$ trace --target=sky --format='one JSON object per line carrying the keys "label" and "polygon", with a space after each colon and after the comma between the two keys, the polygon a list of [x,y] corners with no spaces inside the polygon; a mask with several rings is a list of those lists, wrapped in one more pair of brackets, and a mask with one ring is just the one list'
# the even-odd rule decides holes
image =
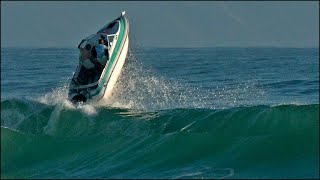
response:
{"label": "sky", "polygon": [[257,46],[280,47],[319,47],[319,3],[315,1],[232,1],[227,2],[221,1],[127,1],[115,1],[111,2],[103,1],[90,2],[86,1],[29,1],[25,2],[21,1],[12,2],[8,1],[1,1],[1,47],[76,47],[82,39],[94,33],[109,22],[117,17],[125,10],[130,24],[130,46],[151,47],[248,47]]}

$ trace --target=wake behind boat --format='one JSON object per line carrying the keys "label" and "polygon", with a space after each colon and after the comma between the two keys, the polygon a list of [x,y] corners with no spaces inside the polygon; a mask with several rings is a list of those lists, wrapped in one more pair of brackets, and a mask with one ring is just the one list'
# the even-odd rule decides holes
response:
{"label": "wake behind boat", "polygon": [[[86,102],[90,101],[97,102],[102,99],[107,98],[112,92],[112,90],[121,72],[121,70],[125,62],[128,49],[129,37],[128,39],[129,27],[128,19],[125,16],[125,12],[122,12],[120,16],[102,28],[96,33],[82,40],[78,46],[80,51],[79,60],[79,65],[78,65],[70,83],[69,88],[68,99],[74,102]],[[99,57],[95,47],[99,46],[99,41],[103,41],[107,48],[102,57]]]}

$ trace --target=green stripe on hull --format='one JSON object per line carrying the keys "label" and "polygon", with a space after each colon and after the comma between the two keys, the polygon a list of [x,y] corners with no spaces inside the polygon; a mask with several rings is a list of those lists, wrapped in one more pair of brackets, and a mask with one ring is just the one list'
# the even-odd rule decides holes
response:
{"label": "green stripe on hull", "polygon": [[123,40],[123,38],[126,26],[125,28],[125,25],[124,18],[120,18],[121,30],[120,28],[119,36],[117,42],[117,43],[108,64],[108,66],[105,73],[101,83],[100,84],[96,92],[97,93],[92,94],[92,96],[95,96],[101,92],[109,74],[114,63],[116,57],[118,53],[121,43]]}

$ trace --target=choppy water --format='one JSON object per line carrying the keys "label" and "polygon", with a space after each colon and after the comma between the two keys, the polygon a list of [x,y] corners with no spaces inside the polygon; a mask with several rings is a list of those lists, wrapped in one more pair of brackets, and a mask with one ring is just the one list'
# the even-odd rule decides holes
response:
{"label": "choppy water", "polygon": [[312,48],[145,48],[131,49],[121,77],[111,99],[107,104],[99,106],[88,104],[75,107],[66,100],[69,82],[77,64],[78,51],[74,49],[44,48],[36,49],[24,48],[6,48],[1,50],[1,178],[194,178],[319,178],[319,50]]}

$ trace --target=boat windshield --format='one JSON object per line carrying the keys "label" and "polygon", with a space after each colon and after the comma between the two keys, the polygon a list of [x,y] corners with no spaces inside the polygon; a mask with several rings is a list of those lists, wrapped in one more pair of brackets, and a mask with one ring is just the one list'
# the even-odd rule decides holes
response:
{"label": "boat windshield", "polygon": [[87,40],[83,40],[79,43],[78,48],[81,49],[79,48],[84,48],[87,43]]}
{"label": "boat windshield", "polygon": [[111,34],[116,34],[119,29],[119,21],[117,20],[115,21],[114,21],[107,26],[98,31],[98,33]]}
{"label": "boat windshield", "polygon": [[79,49],[84,48],[86,48],[84,47],[88,44],[92,45],[90,46],[92,47],[98,44],[99,39],[101,39],[101,38],[105,40],[106,42],[107,38],[107,35],[103,34],[93,34],[89,36],[81,41],[78,46]]}

